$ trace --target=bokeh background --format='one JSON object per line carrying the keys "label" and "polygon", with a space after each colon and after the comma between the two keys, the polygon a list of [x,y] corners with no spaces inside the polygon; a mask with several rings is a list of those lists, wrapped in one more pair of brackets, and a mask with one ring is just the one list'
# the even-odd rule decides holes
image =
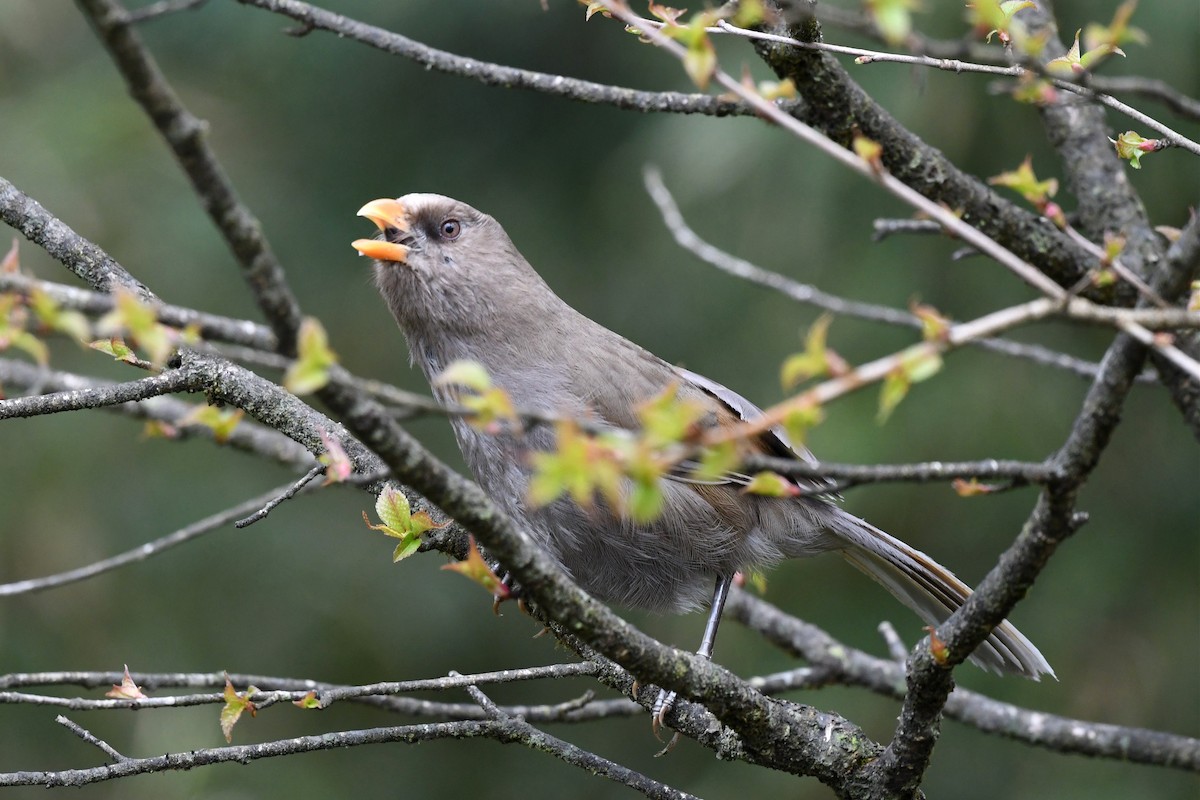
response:
{"label": "bokeh background", "polygon": [[[777,372],[817,312],[718,273],[675,246],[642,188],[642,165],[658,164],[693,226],[718,245],[763,266],[847,296],[902,307],[916,297],[962,320],[1030,296],[1016,280],[985,259],[949,260],[954,243],[935,237],[870,242],[871,220],[910,212],[821,155],[755,120],[645,115],[497,88],[443,75],[325,33],[287,37],[288,20],[226,0],[212,0],[199,10],[147,23],[141,32],[187,105],[210,124],[210,138],[245,200],[257,211],[307,313],[320,316],[347,368],[411,388],[425,389],[349,241],[371,231],[353,212],[368,199],[425,190],[457,196],[497,216],[529,259],[569,303],[668,359],[708,374],[764,404],[781,398]],[[489,599],[430,555],[392,565],[390,543],[361,524],[369,496],[343,488],[291,502],[243,532],[228,529],[148,562],[56,591],[0,600],[0,673],[60,669],[236,671],[362,683],[547,663],[569,658],[520,613],[492,617]],[[1115,438],[1079,503],[1093,520],[1063,547],[1013,618],[1055,665],[1060,681],[1036,684],[961,670],[960,683],[1022,705],[1092,720],[1200,734],[1197,454],[1194,441],[1160,388],[1135,389]],[[238,268],[74,5],[60,0],[4,0],[0,5],[0,173],[110,253],[170,303],[256,319]],[[58,572],[132,547],[291,479],[287,470],[201,442],[144,440],[138,423],[97,412],[5,422],[0,428],[0,582]],[[857,462],[1043,457],[1065,437],[1087,385],[1076,376],[972,350],[953,355],[938,378],[918,386],[885,426],[876,425],[874,391],[838,401],[810,443],[825,459]],[[502,793],[534,798],[631,796],[629,791],[535,753],[486,742],[442,742],[413,747],[394,744],[148,777],[80,789],[82,798],[454,797]],[[566,0],[493,0],[487,3],[344,0],[329,7],[460,55],[646,89],[689,88],[676,63]],[[1032,108],[989,93],[989,78],[886,66],[852,67],[855,76],[904,123],[974,174],[996,175],[1032,154],[1040,176],[1061,175]],[[1051,754],[947,722],[927,780],[930,796],[988,798],[1195,798],[1196,780],[1182,773]],[[965,501],[942,485],[854,489],[846,504],[976,582],[1017,532],[1035,496],[1028,491]],[[550,731],[702,797],[830,797],[817,782],[718,761],[690,741],[660,760],[645,717]],[[833,558],[785,565],[771,574],[767,597],[856,646],[883,653],[875,624],[888,618],[913,642],[921,624],[865,578]],[[1200,93],[1200,23],[1194,4],[1144,3],[1134,19],[1152,39],[1109,70],[1162,78],[1193,97]],[[216,707],[187,710],[70,715],[127,754],[142,755],[220,745]],[[100,754],[55,724],[50,708],[0,707],[0,771],[92,766]],[[1155,224],[1182,225],[1200,187],[1197,159],[1166,151],[1132,174]],[[235,743],[397,722],[376,712],[340,705],[319,714],[281,706],[237,726]],[[898,704],[856,691],[828,689],[796,698],[850,716],[878,739],[890,737]],[[745,676],[793,667],[790,660],[730,623],[718,645],[717,660]],[[909,342],[908,332],[839,318],[830,343],[851,361],[865,361]],[[1109,332],[1048,323],[1017,335],[1097,359]],[[104,357],[57,342],[53,365],[117,379],[136,377]],[[698,641],[702,618],[629,616],[652,634],[690,648]],[[559,702],[585,691],[584,683],[495,688],[498,702]],[[929,1],[918,25],[935,37],[961,34],[961,4]],[[1056,2],[1064,31],[1109,18],[1116,3]],[[413,422],[412,428],[450,463],[461,463],[443,420]],[[724,66],[769,77],[743,42],[721,42]],[[38,276],[71,283],[74,277],[27,244],[21,261]],[[1170,119],[1158,105],[1136,100],[1147,112]]]}

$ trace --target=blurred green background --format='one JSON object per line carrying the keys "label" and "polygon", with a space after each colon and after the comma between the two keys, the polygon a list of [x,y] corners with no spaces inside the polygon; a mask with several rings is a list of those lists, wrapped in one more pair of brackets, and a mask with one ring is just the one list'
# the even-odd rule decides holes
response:
{"label": "blurred green background", "polygon": [[[1030,297],[1004,270],[980,258],[950,262],[955,243],[931,236],[870,242],[871,220],[910,212],[824,157],[754,120],[651,116],[478,85],[318,32],[299,39],[282,34],[290,21],[225,0],[212,0],[200,10],[147,23],[140,30],[187,105],[211,125],[211,139],[243,197],[259,215],[307,313],[320,316],[349,370],[425,390],[350,241],[372,230],[353,214],[365,200],[417,191],[449,193],[497,216],[529,259],[570,304],[668,359],[708,374],[764,404],[779,400],[778,364],[798,347],[817,312],[718,273],[675,246],[642,188],[642,165],[658,164],[693,226],[721,248],[829,291],[901,308],[916,297],[961,320]],[[0,673],[56,669],[253,672],[358,684],[538,664],[570,658],[519,612],[494,619],[485,596],[429,555],[392,565],[390,543],[361,525],[368,495],[340,489],[288,503],[247,531],[226,530],[142,564],[52,592],[0,600]],[[1013,618],[1055,666],[1061,682],[1029,683],[962,669],[959,682],[1010,702],[1092,720],[1200,734],[1197,447],[1161,389],[1141,387],[1129,399],[1122,424],[1080,503],[1093,520],[1063,547]],[[71,2],[7,0],[0,4],[0,173],[107,251],[170,303],[256,319],[238,270],[177,167]],[[6,422],[0,429],[0,583],[60,571],[130,548],[291,479],[287,470],[206,443],[142,440],[139,423],[96,412]],[[1087,385],[1076,377],[981,351],[957,352],[936,379],[918,386],[885,427],[876,424],[874,391],[837,402],[810,444],[830,461],[1041,459],[1064,439]],[[83,798],[445,797],[506,793],[526,798],[625,797],[632,793],[542,755],[485,741],[370,747],[148,777],[82,788]],[[677,64],[568,1],[494,0],[488,3],[345,0],[330,8],[454,52],[523,67],[635,87],[689,89]],[[855,76],[901,120],[969,171],[986,177],[1014,167],[1029,153],[1040,176],[1061,175],[1033,109],[990,94],[988,77],[850,64]],[[988,798],[1194,798],[1195,779],[1177,772],[1050,754],[947,722],[926,782],[930,796]],[[851,491],[846,506],[927,551],[975,583],[1014,536],[1035,498],[1029,491],[964,501],[944,486],[889,486]],[[549,730],[651,776],[707,798],[831,796],[818,782],[723,762],[688,741],[660,760],[645,717]],[[785,565],[771,575],[767,598],[857,646],[883,653],[875,624],[890,618],[911,643],[921,624],[865,578],[832,558]],[[1200,21],[1193,4],[1145,3],[1134,19],[1152,38],[1109,69],[1162,78],[1193,97],[1200,92]],[[216,708],[69,715],[131,756],[220,745]],[[100,754],[55,724],[50,708],[0,707],[0,771],[92,766]],[[1178,150],[1151,156],[1132,176],[1156,224],[1182,226],[1200,187],[1198,160]],[[235,743],[398,722],[345,704],[318,714],[280,706],[237,726]],[[847,715],[880,740],[890,736],[898,704],[856,691],[829,689],[796,698]],[[731,623],[723,632],[716,659],[744,676],[788,668],[795,663]],[[850,361],[870,360],[911,340],[907,332],[839,318],[830,343]],[[1102,355],[1108,332],[1049,324],[1017,334],[1090,358]],[[53,365],[122,380],[136,376],[100,355],[56,343]],[[561,702],[588,688],[583,682],[495,688],[498,702]],[[698,641],[702,618],[631,616],[652,634],[690,648]],[[960,35],[961,4],[929,1],[917,24],[935,37]],[[1109,19],[1115,3],[1056,2],[1062,30]],[[411,428],[451,463],[461,464],[444,421],[423,420]],[[769,77],[743,42],[721,42],[723,64]],[[71,283],[74,277],[27,244],[21,260],[37,276]],[[1200,132],[1145,100],[1134,103],[1194,137]]]}

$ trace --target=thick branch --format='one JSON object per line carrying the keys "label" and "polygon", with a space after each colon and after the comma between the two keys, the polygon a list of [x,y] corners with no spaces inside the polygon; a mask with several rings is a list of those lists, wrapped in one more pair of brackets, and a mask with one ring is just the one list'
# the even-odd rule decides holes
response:
{"label": "thick branch", "polygon": [[0,176],[0,220],[22,233],[28,240],[44,249],[50,256],[61,263],[98,291],[109,292],[119,286],[132,290],[144,299],[151,300],[156,299],[150,290],[131,275],[102,249],[79,236],[76,232],[6,180]]}
{"label": "thick branch", "polygon": [[[810,51],[774,42],[755,40],[755,51],[782,78],[792,78],[806,103],[791,114],[847,147],[857,131],[882,145],[882,161],[888,172],[927,198],[963,212],[961,218],[1041,270],[1062,287],[1075,286],[1094,265],[1093,260],[1050,223],[1000,197],[986,185],[958,169],[945,156],[905,128],[854,82],[831,54]],[[820,32],[814,20],[806,20],[794,28],[778,27],[769,31],[805,41],[820,39]],[[1098,290],[1089,288],[1084,296],[1099,300],[1104,298]]]}
{"label": "thick branch", "polygon": [[301,321],[298,304],[283,279],[283,269],[261,233],[261,223],[241,201],[207,141],[207,125],[184,107],[134,30],[128,12],[115,0],[76,0],[87,15],[127,83],[132,95],[150,117],[180,163],[209,215],[223,235],[244,272],[254,296],[278,340],[280,353],[294,356],[296,332]]}

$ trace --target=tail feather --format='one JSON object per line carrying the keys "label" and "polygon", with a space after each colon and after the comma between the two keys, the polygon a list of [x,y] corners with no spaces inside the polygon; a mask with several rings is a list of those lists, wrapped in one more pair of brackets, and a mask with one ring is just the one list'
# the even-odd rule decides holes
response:
{"label": "tail feather", "polygon": [[[850,545],[841,551],[847,561],[873,578],[928,623],[938,625],[962,605],[973,591],[951,572],[923,553],[863,521],[848,514],[840,514],[831,530]],[[1036,647],[1005,619],[969,658],[976,665],[998,673],[1018,674],[1037,681],[1043,673],[1055,677],[1054,671]]]}

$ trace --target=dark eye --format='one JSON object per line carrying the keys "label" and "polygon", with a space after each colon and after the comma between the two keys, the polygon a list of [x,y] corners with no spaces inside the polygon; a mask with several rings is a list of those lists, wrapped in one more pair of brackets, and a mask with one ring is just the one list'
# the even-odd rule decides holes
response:
{"label": "dark eye", "polygon": [[461,232],[461,223],[456,219],[447,219],[440,224],[439,231],[442,238],[448,240],[453,240],[457,239]]}

